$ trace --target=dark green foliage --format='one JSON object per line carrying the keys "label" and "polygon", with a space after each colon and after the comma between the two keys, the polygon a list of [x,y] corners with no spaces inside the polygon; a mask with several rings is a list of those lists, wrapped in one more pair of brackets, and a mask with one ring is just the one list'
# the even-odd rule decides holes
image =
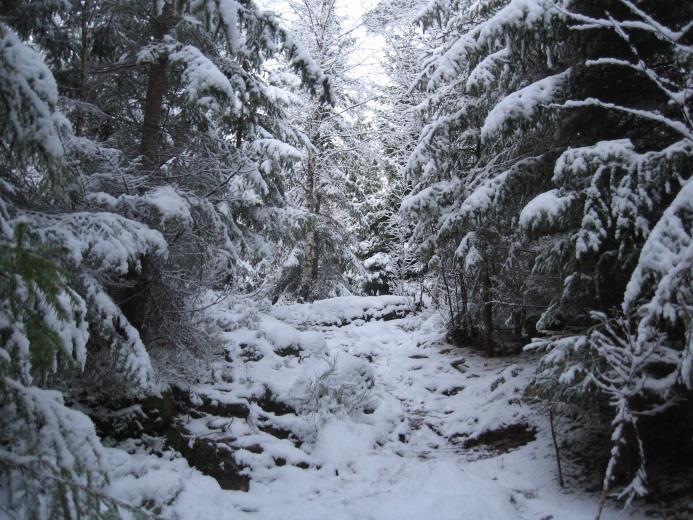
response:
{"label": "dark green foliage", "polygon": [[[16,231],[17,244],[13,245],[0,244],[0,270],[3,274],[0,284],[0,293],[10,296],[7,302],[8,317],[11,321],[23,323],[31,350],[31,365],[37,371],[50,371],[58,353],[64,348],[58,332],[45,325],[45,307],[54,312],[59,320],[67,321],[73,318],[58,301],[58,297],[64,295],[68,289],[65,271],[57,266],[48,248],[36,251],[28,249],[21,244],[24,232],[21,228]],[[11,333],[11,328],[3,331],[5,336]],[[69,295],[74,299],[76,295]]]}

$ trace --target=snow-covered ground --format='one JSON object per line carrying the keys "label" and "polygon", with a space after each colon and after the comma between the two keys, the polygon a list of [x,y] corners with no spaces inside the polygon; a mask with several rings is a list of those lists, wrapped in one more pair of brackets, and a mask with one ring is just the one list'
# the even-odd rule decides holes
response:
{"label": "snow-covered ground", "polygon": [[[441,321],[432,313],[391,320],[359,319],[343,326],[319,326],[331,312],[339,324],[345,316],[337,300],[274,310],[272,315],[251,312],[238,319],[239,309],[217,310],[221,323],[227,311],[228,356],[213,367],[209,382],[191,389],[201,400],[247,404],[248,418],[221,418],[208,415],[189,419],[185,426],[193,437],[215,438],[233,447],[234,456],[251,478],[249,492],[222,490],[215,480],[189,467],[188,462],[167,452],[157,458],[132,445],[131,455],[119,449],[108,450],[113,469],[111,492],[125,502],[153,506],[165,517],[211,519],[353,520],[590,519],[596,511],[597,496],[561,490],[557,484],[555,460],[545,418],[520,401],[532,371],[527,362],[509,358],[489,360],[444,344]],[[363,298],[349,302],[350,309],[379,309],[396,304],[394,299]],[[257,405],[264,394],[291,408],[274,413]],[[520,425],[490,445],[483,433]],[[639,518],[636,514],[608,508],[602,518]],[[268,424],[289,434],[277,437],[268,433]]]}

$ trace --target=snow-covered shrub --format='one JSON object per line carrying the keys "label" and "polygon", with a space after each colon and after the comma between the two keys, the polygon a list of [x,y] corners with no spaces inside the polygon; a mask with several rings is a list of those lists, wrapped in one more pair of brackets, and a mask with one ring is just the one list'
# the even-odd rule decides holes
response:
{"label": "snow-covered shrub", "polygon": [[378,252],[363,261],[363,265],[366,270],[364,284],[363,284],[366,294],[377,296],[391,293],[390,283],[393,276],[392,258],[388,253]]}
{"label": "snow-covered shrub", "polygon": [[3,139],[0,148],[0,350],[0,482],[0,509],[15,516],[35,518],[60,518],[97,517],[118,514],[119,506],[103,493],[107,469],[103,463],[102,447],[88,416],[65,406],[60,392],[48,389],[66,369],[81,375],[87,362],[87,345],[99,336],[107,337],[112,360],[110,370],[120,374],[134,394],[156,390],[150,359],[138,335],[106,290],[107,283],[140,269],[142,256],[167,254],[163,236],[145,226],[110,213],[69,211],[64,195],[68,184],[64,140],[71,140],[70,125],[57,109],[58,91],[54,78],[38,53],[22,42],[12,30],[0,22],[0,129]]}
{"label": "snow-covered shrub", "polygon": [[60,265],[59,253],[66,251],[48,243],[32,244],[29,220],[16,218],[17,209],[10,207],[0,192],[0,302],[0,392],[3,396],[0,412],[0,507],[21,517],[44,518],[76,518],[86,514],[94,516],[116,514],[119,506],[102,492],[108,470],[102,462],[102,447],[89,418],[82,413],[66,407],[59,392],[38,387],[50,383],[61,369],[83,370],[87,359],[87,343],[95,324],[90,309],[104,313],[99,331],[105,333],[112,327],[113,368],[122,371],[134,390],[150,389],[153,382],[148,356],[135,331],[129,342],[121,333],[126,335],[129,324],[120,317],[115,306],[104,292],[93,297],[83,292],[66,268]]}
{"label": "snow-covered shrub", "polygon": [[100,491],[106,483],[107,468],[103,461],[102,446],[88,417],[82,413],[65,406],[59,392],[24,385],[8,376],[3,376],[0,387],[4,399],[0,408],[0,440],[3,446],[0,450],[0,509],[13,512],[19,518],[80,518],[88,515],[97,518],[118,514],[118,504]]}
{"label": "snow-covered shrub", "polygon": [[[646,447],[640,434],[639,419],[650,417],[676,405],[678,399],[685,398],[685,390],[692,374],[686,362],[690,345],[681,348],[664,334],[650,331],[644,343],[633,320],[620,319],[610,320],[604,313],[592,313],[596,324],[589,334],[537,340],[526,349],[549,351],[543,357],[538,381],[544,385],[558,381],[553,398],[585,403],[589,395],[605,397],[616,413],[612,421],[612,450],[603,481],[602,505],[608,491],[614,486],[617,474],[623,478],[623,472],[631,472],[617,496],[629,500],[647,494],[647,464]],[[690,332],[690,321],[687,326]]]}
{"label": "snow-covered shrub", "polygon": [[295,383],[290,393],[292,403],[300,413],[313,416],[320,421],[336,414],[358,414],[370,411],[377,405],[377,399],[373,392],[374,383],[374,373],[367,361],[351,356],[338,356],[325,360],[326,368],[320,372],[302,377]]}

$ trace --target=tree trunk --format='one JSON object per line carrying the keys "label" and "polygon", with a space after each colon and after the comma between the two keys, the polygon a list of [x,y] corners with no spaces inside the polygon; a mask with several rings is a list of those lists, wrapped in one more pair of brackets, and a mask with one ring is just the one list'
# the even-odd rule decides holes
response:
{"label": "tree trunk", "polygon": [[446,293],[446,297],[450,316],[450,323],[449,327],[450,333],[454,343],[456,341],[457,329],[455,315],[449,286],[446,274],[446,271],[444,262],[441,262],[441,272],[444,285]]}
{"label": "tree trunk", "polygon": [[236,129],[236,147],[239,151],[240,150],[243,140],[243,124],[240,120]]}
{"label": "tree trunk", "polygon": [[309,230],[306,240],[306,251],[302,269],[301,279],[299,291],[299,298],[303,301],[312,301],[313,297],[313,286],[315,269],[317,257],[317,240],[316,231],[313,224],[313,228]]}
{"label": "tree trunk", "polygon": [[[308,161],[306,169],[306,207],[313,217],[313,221],[309,223],[309,228],[306,239],[306,246],[301,275],[301,280],[298,293],[299,298],[304,301],[312,301],[315,295],[313,290],[318,273],[318,238],[316,228],[318,215],[320,210],[320,196],[317,186],[317,158],[313,153],[309,153]],[[319,154],[324,151],[325,145],[320,130],[321,124],[326,116],[324,105],[320,103],[309,117],[310,124],[309,133],[311,142],[315,144]]]}
{"label": "tree trunk", "polygon": [[[163,53],[157,60],[152,63],[149,70],[147,90],[144,106],[144,113],[141,143],[141,154],[143,158],[143,165],[146,170],[154,171],[158,169],[160,163],[158,155],[158,149],[161,136],[161,125],[163,117],[163,100],[168,88],[168,84],[166,72],[168,59]],[[157,15],[155,2],[151,25],[154,42],[162,42],[164,38],[170,31],[174,24],[173,7],[171,3],[165,3],[161,14]]]}
{"label": "tree trunk", "polygon": [[468,297],[464,274],[460,274],[460,291],[462,298],[462,325],[462,337],[465,344],[469,342],[470,338],[471,327],[469,314]]}
{"label": "tree trunk", "polygon": [[75,136],[83,136],[85,120],[84,109],[83,104],[88,100],[88,82],[91,46],[89,24],[91,20],[92,12],[92,0],[84,0],[80,2],[81,8],[81,14],[80,21],[81,25],[80,44],[80,85],[78,97],[80,104],[77,110],[77,115],[75,123]]}
{"label": "tree trunk", "polygon": [[[311,271],[311,283],[313,288],[318,276],[319,263],[320,249],[321,244],[320,241],[320,237],[316,230],[314,229],[313,249]],[[319,215],[320,211],[320,196],[317,194],[316,199],[315,216]],[[315,291],[313,291],[311,296],[315,298]]]}
{"label": "tree trunk", "polygon": [[493,336],[492,330],[493,326],[493,316],[492,289],[490,272],[490,266],[487,264],[484,269],[482,277],[483,295],[483,308],[482,317],[484,332],[484,351],[486,357],[493,357],[494,353]]}
{"label": "tree trunk", "polygon": [[[306,247],[303,262],[298,297],[304,301],[311,301],[313,296],[312,292],[315,276],[317,273],[317,242],[316,223],[314,220],[309,223],[309,228],[306,239]],[[312,215],[314,219],[317,218],[317,198],[315,192],[315,174],[314,161],[312,155],[308,159],[306,175],[307,209]]]}

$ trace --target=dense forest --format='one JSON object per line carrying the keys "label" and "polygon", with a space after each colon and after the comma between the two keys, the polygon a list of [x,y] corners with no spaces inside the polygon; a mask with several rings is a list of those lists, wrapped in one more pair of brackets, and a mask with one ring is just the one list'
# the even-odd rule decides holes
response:
{"label": "dense forest", "polygon": [[484,519],[609,518],[690,518],[693,508],[693,1],[675,0],[0,0],[0,518]]}

